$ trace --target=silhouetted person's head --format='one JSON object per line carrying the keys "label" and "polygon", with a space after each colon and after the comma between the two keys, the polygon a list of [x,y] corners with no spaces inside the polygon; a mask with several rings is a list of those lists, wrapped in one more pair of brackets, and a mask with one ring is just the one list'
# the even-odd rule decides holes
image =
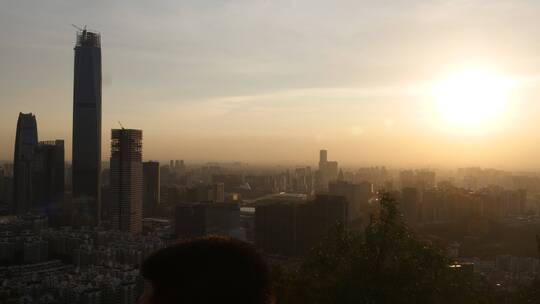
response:
{"label": "silhouetted person's head", "polygon": [[251,245],[234,239],[222,237],[205,237],[178,244],[161,250],[149,257],[142,265],[141,272],[146,281],[145,292],[140,301],[145,304],[203,304],[207,303],[262,304],[267,304],[272,302],[269,274],[268,268],[264,260],[254,249]]}

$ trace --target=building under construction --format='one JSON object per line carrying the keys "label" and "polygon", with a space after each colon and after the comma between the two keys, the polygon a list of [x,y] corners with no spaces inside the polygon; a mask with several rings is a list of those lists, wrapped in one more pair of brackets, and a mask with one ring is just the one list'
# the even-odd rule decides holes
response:
{"label": "building under construction", "polygon": [[73,170],[72,174],[73,196],[76,203],[80,210],[81,219],[77,222],[88,225],[99,225],[101,209],[100,186],[101,160],[101,141],[102,99],[101,76],[102,72],[101,65],[101,45],[99,33],[89,31],[85,29],[78,30],[76,38],[74,65],[73,126],[73,143],[72,152]]}

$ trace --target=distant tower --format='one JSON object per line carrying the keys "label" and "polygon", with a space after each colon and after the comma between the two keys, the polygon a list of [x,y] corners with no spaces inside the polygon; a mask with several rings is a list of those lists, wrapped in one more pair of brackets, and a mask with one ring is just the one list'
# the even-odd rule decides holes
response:
{"label": "distant tower", "polygon": [[184,175],[186,172],[186,167],[184,161],[185,160],[180,160],[177,170],[180,175]]}
{"label": "distant tower", "polygon": [[337,181],[343,181],[345,180],[343,171],[340,169],[338,174],[337,177]]}
{"label": "distant tower", "polygon": [[326,163],[328,160],[327,154],[327,150],[320,150],[320,163]]}
{"label": "distant tower", "polygon": [[73,197],[80,204],[84,206],[84,212],[91,224],[98,225],[100,220],[101,206],[100,188],[101,154],[101,107],[102,103],[101,88],[101,53],[100,34],[84,30],[77,31],[77,38],[75,48],[74,72],[73,119],[72,176]]}
{"label": "distant tower", "polygon": [[142,232],[143,182],[142,143],[142,131],[130,129],[113,129],[111,139],[111,156],[110,160],[111,180],[111,221],[114,229],[136,234]]}
{"label": "distant tower", "polygon": [[212,199],[214,202],[218,202],[221,203],[225,202],[225,198],[224,183],[216,183],[212,185]]}
{"label": "distant tower", "polygon": [[327,166],[328,162],[328,155],[327,150],[320,150],[319,164],[318,179],[318,189],[321,190],[325,190],[328,186]]}
{"label": "distant tower", "polygon": [[159,162],[148,161],[143,163],[143,215],[145,218],[155,216],[156,210],[159,204],[160,200],[160,167]]}
{"label": "distant tower", "polygon": [[26,114],[20,113],[18,118],[14,154],[14,161],[13,200],[12,212],[16,214],[23,214],[30,211],[32,207],[32,195],[33,191],[32,182],[32,169],[34,158],[34,152],[38,142],[37,124],[35,116],[31,113]]}
{"label": "distant tower", "polygon": [[320,150],[320,156],[318,176],[318,189],[324,192],[324,191],[328,190],[328,182],[337,180],[338,176],[338,163],[335,161],[328,161],[328,155],[327,150]]}

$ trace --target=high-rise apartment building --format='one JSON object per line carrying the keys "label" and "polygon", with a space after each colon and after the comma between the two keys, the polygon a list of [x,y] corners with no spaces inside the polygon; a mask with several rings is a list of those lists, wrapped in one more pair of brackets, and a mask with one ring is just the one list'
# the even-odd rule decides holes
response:
{"label": "high-rise apartment building", "polygon": [[187,202],[218,202],[220,203],[225,202],[225,190],[224,183],[219,182],[212,184],[198,184],[187,188],[185,193],[185,197]]}
{"label": "high-rise apartment building", "polygon": [[328,190],[328,183],[337,180],[339,170],[338,166],[338,162],[334,161],[328,161],[328,157],[327,150],[320,150],[319,170],[318,173],[318,190],[324,191]]}
{"label": "high-rise apartment building", "polygon": [[35,149],[38,143],[37,123],[35,116],[31,113],[26,114],[20,113],[18,118],[14,153],[13,186],[13,206],[10,207],[12,213],[21,214],[28,212],[32,209],[32,195],[33,191],[32,178],[32,171]]}
{"label": "high-rise apartment building", "polygon": [[373,185],[368,182],[363,182],[359,184],[355,184],[343,181],[329,182],[329,194],[339,196],[345,197],[348,203],[348,221],[351,222],[360,218],[365,220],[369,220],[370,214],[370,206],[369,202],[374,196]]}
{"label": "high-rise apartment building", "polygon": [[268,254],[291,257],[303,257],[314,247],[321,242],[336,225],[341,224],[347,227],[348,209],[348,204],[344,196],[324,195],[317,195],[315,199],[311,201],[285,200],[271,200],[257,203],[255,217],[255,246]]}
{"label": "high-rise apartment building", "polygon": [[100,190],[101,152],[101,65],[101,51],[100,34],[85,29],[78,32],[75,46],[74,73],[73,118],[72,177],[73,197],[79,206],[84,206],[85,216],[90,219],[91,224],[98,225],[100,220],[101,206]]}
{"label": "high-rise apartment building", "polygon": [[64,140],[56,140],[54,141],[43,141],[38,144],[35,150],[33,169],[33,204],[35,208],[48,214],[54,211],[57,204],[61,202],[64,192],[64,176],[65,172],[64,149]]}
{"label": "high-rise apartment building", "polygon": [[175,232],[178,237],[183,238],[198,237],[206,235],[224,235],[239,238],[242,236],[240,232],[240,205],[233,203],[201,202],[196,202],[192,203],[181,203],[176,206],[175,211]]}
{"label": "high-rise apartment building", "polygon": [[160,202],[160,166],[159,162],[149,161],[143,163],[143,215],[145,218],[155,216],[156,211],[158,206]]}
{"label": "high-rise apartment building", "polygon": [[136,234],[142,231],[143,184],[142,145],[142,131],[131,129],[113,129],[111,139],[110,177],[111,181],[111,221],[113,229]]}

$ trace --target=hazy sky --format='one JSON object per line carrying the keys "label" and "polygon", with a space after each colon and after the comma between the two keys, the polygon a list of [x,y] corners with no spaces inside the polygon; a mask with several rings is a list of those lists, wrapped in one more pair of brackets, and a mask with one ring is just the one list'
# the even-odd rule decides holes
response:
{"label": "hazy sky", "polygon": [[[408,166],[475,165],[505,167],[540,167],[540,17],[540,1],[383,1],[284,1],[278,0],[108,1],[48,1],[0,0],[0,159],[12,159],[16,120],[19,112],[32,112],[37,115],[39,140],[62,138],[66,140],[66,157],[71,158],[71,142],[74,28],[69,24],[86,25],[102,33],[103,79],[103,157],[108,160],[110,132],[120,120],[126,127],[143,129],[145,159],[276,161],[316,161],[320,147],[330,149],[329,158],[349,164]],[[515,80],[516,84],[506,101],[505,112],[479,130],[463,130],[445,120],[436,109],[429,89],[448,74],[467,66],[482,66]]]}

